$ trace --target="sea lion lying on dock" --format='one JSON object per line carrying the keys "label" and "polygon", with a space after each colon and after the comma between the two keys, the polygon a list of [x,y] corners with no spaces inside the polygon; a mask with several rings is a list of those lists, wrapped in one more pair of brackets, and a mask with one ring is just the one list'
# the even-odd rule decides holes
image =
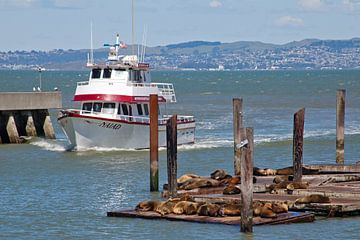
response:
{"label": "sea lion lying on dock", "polygon": [[285,202],[276,202],[272,203],[272,206],[271,207],[274,213],[284,213],[288,212],[288,208],[289,208],[288,204],[285,200]]}
{"label": "sea lion lying on dock", "polygon": [[329,197],[324,195],[318,194],[311,194],[311,195],[300,198],[299,198],[293,203],[296,204],[300,204],[317,203],[329,203],[331,202]]}
{"label": "sea lion lying on dock", "polygon": [[220,185],[220,181],[209,178],[193,178],[186,181],[181,185],[180,184],[179,189],[187,190],[191,190],[196,188],[211,187],[217,187]]}
{"label": "sea lion lying on dock", "polygon": [[271,184],[268,188],[269,192],[272,193],[276,193],[276,190],[285,189],[292,191],[295,189],[306,189],[309,187],[309,183],[307,182],[298,182],[285,181],[275,184]]}
{"label": "sea lion lying on dock", "polygon": [[221,206],[219,211],[219,215],[222,216],[240,216],[241,214],[241,205],[239,204],[226,204],[222,206]]}
{"label": "sea lion lying on dock", "polygon": [[272,205],[271,203],[267,203],[255,202],[253,205],[253,215],[255,216],[259,216],[263,218],[273,218],[277,217],[277,215],[272,209]]}
{"label": "sea lion lying on dock", "polygon": [[173,213],[177,214],[181,215],[179,214],[193,215],[197,213],[199,205],[199,203],[197,203],[189,201],[181,201],[177,203],[176,204],[173,208]]}
{"label": "sea lion lying on dock", "polygon": [[278,175],[280,176],[276,176],[273,180],[273,183],[277,184],[281,182],[288,181],[293,181],[293,176],[291,175]]}
{"label": "sea lion lying on dock", "polygon": [[223,193],[223,194],[227,195],[240,194],[241,192],[240,188],[238,187],[234,184],[230,184],[224,188]]}
{"label": "sea lion lying on dock", "polygon": [[197,214],[200,216],[208,216],[215,217],[220,216],[219,209],[220,211],[220,206],[219,206],[216,204],[207,203],[202,205],[198,208]]}
{"label": "sea lion lying on dock", "polygon": [[268,168],[262,169],[255,167],[253,169],[253,174],[256,176],[263,176],[276,175],[276,171],[277,170]]}
{"label": "sea lion lying on dock", "polygon": [[135,210],[140,211],[154,211],[157,207],[161,205],[162,202],[159,200],[147,200],[140,202],[135,208]]}
{"label": "sea lion lying on dock", "polygon": [[200,176],[193,174],[187,174],[183,175],[177,179],[177,183],[179,184],[183,184],[185,182],[190,179],[196,178],[200,178]]}
{"label": "sea lion lying on dock", "polygon": [[213,179],[217,180],[221,180],[227,178],[231,178],[231,175],[228,175],[226,171],[223,169],[218,169],[216,170],[210,174],[210,177]]}

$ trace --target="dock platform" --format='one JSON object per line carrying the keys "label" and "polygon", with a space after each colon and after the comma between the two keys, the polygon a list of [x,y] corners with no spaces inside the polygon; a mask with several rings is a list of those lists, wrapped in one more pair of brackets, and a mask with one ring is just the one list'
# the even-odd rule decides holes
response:
{"label": "dock platform", "polygon": [[[107,217],[122,217],[131,218],[154,219],[158,219],[174,221],[181,221],[201,223],[226,224],[224,225],[240,225],[240,217],[238,216],[214,217],[194,215],[178,215],[174,214],[162,215],[158,213],[151,211],[145,212],[141,211],[129,210],[123,210],[121,211],[117,211],[107,212]],[[310,213],[288,212],[279,214],[276,218],[269,218],[253,217],[253,225],[271,225],[280,224],[295,223],[314,222],[314,215]]]}

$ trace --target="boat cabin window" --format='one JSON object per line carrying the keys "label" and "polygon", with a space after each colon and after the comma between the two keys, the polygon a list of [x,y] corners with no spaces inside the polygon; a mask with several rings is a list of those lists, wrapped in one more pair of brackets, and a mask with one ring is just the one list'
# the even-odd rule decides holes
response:
{"label": "boat cabin window", "polygon": [[122,111],[124,115],[129,115],[128,109],[126,104],[121,104]]}
{"label": "boat cabin window", "polygon": [[93,111],[96,112],[101,112],[102,107],[102,103],[100,102],[95,102],[93,105]]}
{"label": "boat cabin window", "polygon": [[93,79],[99,79],[101,75],[101,69],[92,69],[92,74],[91,75]]}
{"label": "boat cabin window", "polygon": [[104,103],[103,106],[103,113],[112,114],[115,112],[115,103]]}
{"label": "boat cabin window", "polygon": [[92,103],[90,102],[86,102],[88,103],[83,103],[82,111],[83,110],[84,111],[91,112],[92,107]]}
{"label": "boat cabin window", "polygon": [[138,70],[131,70],[130,73],[130,81],[137,83],[139,83],[143,82],[141,74],[142,73]]}
{"label": "boat cabin window", "polygon": [[144,109],[145,115],[149,115],[149,113],[148,104],[144,104]]}
{"label": "boat cabin window", "polygon": [[105,68],[103,72],[103,78],[110,78],[111,77],[112,69],[108,68]]}
{"label": "boat cabin window", "polygon": [[137,104],[137,107],[138,115],[143,115],[142,107],[141,104]]}

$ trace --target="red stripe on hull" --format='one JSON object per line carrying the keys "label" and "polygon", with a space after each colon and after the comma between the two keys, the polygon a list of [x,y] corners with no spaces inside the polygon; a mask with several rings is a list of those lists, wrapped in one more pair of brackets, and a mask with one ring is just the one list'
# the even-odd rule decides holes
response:
{"label": "red stripe on hull", "polygon": [[[121,95],[101,94],[84,94],[82,95],[75,95],[73,100],[76,101],[99,101],[118,102],[127,102],[131,103],[144,102],[149,102],[150,97],[148,96],[131,96]],[[159,102],[166,102],[166,98],[159,96],[158,99]]]}

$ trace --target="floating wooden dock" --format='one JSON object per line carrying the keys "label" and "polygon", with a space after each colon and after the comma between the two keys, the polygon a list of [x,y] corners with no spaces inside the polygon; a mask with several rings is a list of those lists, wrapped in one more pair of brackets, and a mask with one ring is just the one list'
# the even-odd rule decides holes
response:
{"label": "floating wooden dock", "polygon": [[[174,221],[181,221],[201,223],[209,223],[231,225],[240,225],[240,217],[238,216],[214,217],[193,215],[178,215],[174,214],[162,215],[158,213],[152,211],[146,212],[131,210],[123,210],[121,211],[117,211],[107,212],[107,217],[120,217],[133,218],[154,219],[158,219]],[[253,217],[253,225],[269,225],[294,223],[305,222],[310,222],[314,221],[314,215],[309,213],[289,212],[280,214],[275,218],[269,218]]]}

